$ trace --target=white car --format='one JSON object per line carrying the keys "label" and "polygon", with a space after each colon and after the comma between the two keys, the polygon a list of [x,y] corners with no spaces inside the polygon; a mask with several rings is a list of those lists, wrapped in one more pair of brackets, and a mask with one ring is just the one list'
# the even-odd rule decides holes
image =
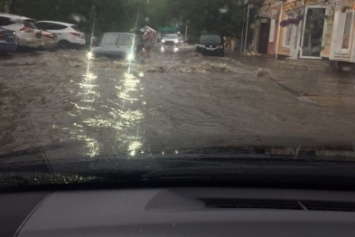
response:
{"label": "white car", "polygon": [[85,35],[81,30],[79,30],[78,26],[74,24],[61,22],[51,21],[38,21],[37,23],[36,21],[36,26],[40,29],[56,34],[58,41],[58,46],[61,48],[79,48],[83,46],[85,46],[86,42]]}
{"label": "white car", "polygon": [[177,45],[179,43],[179,39],[178,34],[165,34],[164,36],[163,34],[162,40],[162,44],[171,45]]}
{"label": "white car", "polygon": [[179,38],[177,34],[165,34],[162,39],[161,44],[161,46],[160,51],[164,53],[164,52],[171,51],[175,53],[179,51],[179,47],[178,49],[179,43]]}
{"label": "white car", "polygon": [[26,47],[35,48],[39,48],[43,46],[42,31],[37,28],[33,19],[21,16],[0,13],[0,27],[14,32],[19,46]]}

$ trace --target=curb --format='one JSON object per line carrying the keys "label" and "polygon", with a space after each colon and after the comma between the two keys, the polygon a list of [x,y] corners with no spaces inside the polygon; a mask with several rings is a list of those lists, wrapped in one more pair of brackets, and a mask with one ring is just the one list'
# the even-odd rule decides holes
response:
{"label": "curb", "polygon": [[306,70],[325,71],[330,69],[329,65],[326,64],[325,61],[315,61],[310,64],[305,64],[305,61],[302,61],[302,59],[294,60],[287,60],[275,59],[274,57],[266,56],[248,56],[232,54],[227,54],[226,56],[234,60],[236,60],[242,63],[254,66],[261,67],[285,69],[295,69]]}

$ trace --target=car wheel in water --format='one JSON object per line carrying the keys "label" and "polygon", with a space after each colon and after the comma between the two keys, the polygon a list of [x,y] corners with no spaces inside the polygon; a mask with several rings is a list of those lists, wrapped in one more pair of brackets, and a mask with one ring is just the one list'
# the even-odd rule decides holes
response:
{"label": "car wheel in water", "polygon": [[70,49],[71,48],[71,44],[67,41],[59,41],[58,44],[58,48],[61,49]]}
{"label": "car wheel in water", "polygon": [[59,46],[58,45],[50,49],[51,52],[56,52],[58,50]]}

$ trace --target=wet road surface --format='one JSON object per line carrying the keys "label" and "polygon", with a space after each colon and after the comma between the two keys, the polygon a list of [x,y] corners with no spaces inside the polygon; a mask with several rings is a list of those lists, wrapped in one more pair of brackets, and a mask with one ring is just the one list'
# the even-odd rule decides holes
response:
{"label": "wet road surface", "polygon": [[237,59],[210,57],[203,57],[197,54],[191,49],[184,49],[177,54],[155,54],[143,64],[133,63],[130,67],[123,61],[102,58],[88,59],[85,51],[36,52],[5,57],[0,58],[0,154],[38,147],[48,147],[55,145],[66,147],[65,151],[55,155],[59,157],[91,156],[104,155],[127,155],[132,156],[156,154],[177,154],[186,149],[243,145],[301,146],[324,145],[353,145],[355,136],[355,77],[350,75],[336,74],[327,70],[320,71],[304,70],[285,70],[264,65],[249,64],[244,59],[242,63]]}

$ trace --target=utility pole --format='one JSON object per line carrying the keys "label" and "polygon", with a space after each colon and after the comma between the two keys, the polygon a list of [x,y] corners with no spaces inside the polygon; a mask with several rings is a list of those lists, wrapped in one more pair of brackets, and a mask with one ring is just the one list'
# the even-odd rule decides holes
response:
{"label": "utility pole", "polygon": [[245,36],[244,49],[244,53],[246,53],[247,46],[247,42],[249,29],[249,24],[250,12],[250,8],[251,6],[248,2],[247,9],[247,14],[246,27]]}
{"label": "utility pole", "polygon": [[188,32],[188,25],[189,21],[187,18],[185,28],[185,42],[187,40]]}

